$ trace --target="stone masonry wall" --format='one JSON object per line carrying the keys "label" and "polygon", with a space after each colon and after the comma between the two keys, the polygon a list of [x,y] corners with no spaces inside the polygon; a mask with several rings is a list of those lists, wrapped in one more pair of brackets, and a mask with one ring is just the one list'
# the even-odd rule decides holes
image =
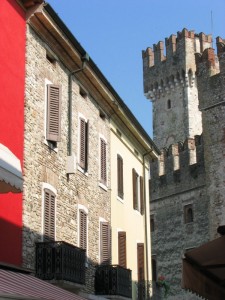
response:
{"label": "stone masonry wall", "polygon": [[[172,145],[167,151],[164,149],[159,160],[152,163],[151,168],[150,194],[151,204],[151,216],[154,220],[154,230],[152,233],[152,255],[156,258],[158,276],[163,275],[171,286],[169,299],[197,299],[199,298],[186,292],[181,289],[182,267],[182,255],[189,249],[194,248],[208,241],[209,239],[209,222],[208,218],[209,204],[209,200],[206,191],[203,146],[202,136],[196,136],[196,139],[187,139],[184,144]],[[185,223],[185,206],[192,205],[193,213],[193,222]],[[154,288],[153,299],[162,299],[157,288]]]}
{"label": "stone masonry wall", "polygon": [[225,176],[225,127],[224,123],[225,115],[225,41],[220,38],[217,38],[217,52],[218,56],[214,54],[214,49],[210,48],[206,50],[201,54],[196,55],[197,71],[200,108],[202,110],[205,147],[205,157],[207,189],[210,201],[210,238],[213,239],[218,236],[217,231],[218,226],[225,225]]}
{"label": "stone masonry wall", "polygon": [[[73,120],[72,131],[73,142],[72,149],[76,156],[78,152],[78,113],[83,114],[89,121],[89,143],[88,174],[85,174],[77,169],[75,174],[67,175],[66,170],[68,139],[68,71],[60,62],[52,63],[46,58],[46,45],[28,24],[27,31],[26,78],[25,113],[24,188],[23,211],[23,266],[35,270],[35,242],[42,241],[43,220],[42,213],[43,208],[42,199],[42,189],[43,183],[49,184],[55,188],[57,193],[56,200],[56,240],[66,242],[78,246],[78,204],[84,205],[88,210],[88,252],[89,264],[87,270],[85,292],[94,293],[94,267],[99,261],[99,221],[100,217],[110,222],[110,192],[101,188],[99,184],[99,133],[107,139],[107,171],[109,177],[110,163],[109,157],[110,139],[109,123],[107,119],[103,120],[99,115],[99,109],[90,97],[85,98],[80,95],[78,83],[73,80],[72,107],[72,116]],[[62,85],[61,141],[57,143],[57,150],[52,150],[45,141],[45,116],[46,112],[45,93],[45,80]],[[108,177],[108,184],[110,187],[110,178]]]}

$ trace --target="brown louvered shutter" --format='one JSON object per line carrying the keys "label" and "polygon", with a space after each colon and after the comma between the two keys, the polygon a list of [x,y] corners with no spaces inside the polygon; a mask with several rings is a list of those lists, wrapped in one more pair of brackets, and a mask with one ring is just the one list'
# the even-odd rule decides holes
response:
{"label": "brown louvered shutter", "polygon": [[105,186],[107,183],[107,171],[106,166],[107,168],[106,163],[106,142],[102,139],[100,139],[100,157],[101,163],[100,161],[101,166],[101,170],[100,171],[101,175],[99,176],[101,176],[100,180]]}
{"label": "brown louvered shutter", "polygon": [[132,173],[133,189],[133,207],[136,211],[138,208],[138,196],[137,181],[138,176],[134,168],[132,169]]}
{"label": "brown louvered shutter", "polygon": [[88,122],[87,122],[82,118],[80,118],[80,166],[85,170],[87,170],[88,152]]}
{"label": "brown louvered shutter", "polygon": [[144,191],[143,178],[144,177],[140,176],[140,211],[143,216],[144,213]]}
{"label": "brown louvered shutter", "polygon": [[142,243],[138,243],[137,246],[137,257],[138,273],[138,281],[143,281],[145,278],[144,260],[144,244]]}
{"label": "brown louvered shutter", "polygon": [[47,126],[46,139],[50,141],[54,141],[56,142],[60,141],[61,129],[61,87],[57,85],[49,84],[47,87]]}
{"label": "brown louvered shutter", "polygon": [[126,268],[127,264],[126,266],[126,259],[127,261],[126,256],[126,232],[118,232],[118,262],[120,266]]}
{"label": "brown louvered shutter", "polygon": [[123,160],[121,156],[119,155],[117,155],[117,178],[118,186],[117,184],[118,188],[118,195],[122,200],[123,198]]}
{"label": "brown louvered shutter", "polygon": [[110,264],[111,258],[111,237],[109,224],[106,222],[101,222],[100,225],[100,235],[101,239],[100,244],[101,249],[100,250],[100,258],[101,264]]}
{"label": "brown louvered shutter", "polygon": [[44,191],[44,241],[54,241],[55,239],[55,195],[50,190],[46,189]]}
{"label": "brown louvered shutter", "polygon": [[87,248],[87,214],[82,210],[79,211],[80,225],[79,223],[80,231],[80,246],[81,248],[86,250]]}

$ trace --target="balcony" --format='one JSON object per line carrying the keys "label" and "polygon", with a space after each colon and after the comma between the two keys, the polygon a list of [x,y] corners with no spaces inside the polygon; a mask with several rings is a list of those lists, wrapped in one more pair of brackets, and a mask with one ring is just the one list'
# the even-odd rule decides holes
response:
{"label": "balcony", "polygon": [[132,298],[132,287],[131,274],[131,270],[127,269],[124,268],[117,265],[103,265],[97,267],[95,275],[95,294],[98,295],[106,295],[111,297],[109,298],[117,298],[112,296],[117,296],[129,298]]}
{"label": "balcony", "polygon": [[41,279],[50,281],[54,283],[67,289],[76,289],[78,285],[85,285],[85,263],[86,255],[85,250],[79,248],[67,243],[60,241],[56,241],[54,242],[48,242],[36,243],[36,277]]}

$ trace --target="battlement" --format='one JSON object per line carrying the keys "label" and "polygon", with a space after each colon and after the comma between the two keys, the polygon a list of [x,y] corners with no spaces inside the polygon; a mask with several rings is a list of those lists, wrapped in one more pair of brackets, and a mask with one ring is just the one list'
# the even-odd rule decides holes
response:
{"label": "battlement", "polygon": [[142,51],[144,78],[144,90],[147,97],[153,100],[159,97],[162,91],[168,91],[170,88],[180,84],[188,86],[194,84],[194,75],[196,70],[195,61],[195,52],[203,53],[204,50],[212,46],[212,36],[201,33],[197,34],[193,31],[189,31],[184,28],[181,32],[177,32],[177,35],[172,35],[165,39],[166,50],[164,54],[164,43],[161,41],[153,45],[153,48],[149,47],[144,51]]}
{"label": "battlement", "polygon": [[[206,35],[203,33],[195,34],[195,32],[193,31],[188,31],[188,30],[184,28],[181,32],[177,32],[177,36],[172,34],[169,38],[165,38],[166,51],[166,55],[164,57],[164,45],[163,41],[159,41],[158,43],[153,45],[153,50],[150,46],[144,51],[143,49],[142,54],[142,55],[144,62],[145,65],[149,67],[155,66],[159,64],[168,58],[169,60],[173,57],[170,56],[179,55],[179,57],[181,53],[176,53],[180,51],[178,50],[183,50],[184,48],[179,46],[185,43],[185,40],[190,39],[194,43],[196,43],[196,50],[200,50],[201,54],[207,47],[211,46],[212,40],[212,36],[210,35]],[[185,55],[185,53],[182,54]]]}
{"label": "battlement", "polygon": [[197,72],[196,73],[198,79],[197,81],[199,100],[199,109],[204,110],[209,107],[217,105],[222,101],[224,101],[225,88],[223,82],[224,82],[225,68],[225,40],[217,36],[216,42],[217,40],[217,55],[215,54],[215,50],[212,48],[205,49],[202,53],[196,53],[195,55]]}
{"label": "battlement", "polygon": [[162,149],[161,154],[158,161],[154,161],[151,165],[151,178],[155,181],[159,180],[162,183],[170,183],[179,182],[183,180],[189,180],[189,178],[197,178],[199,174],[201,174],[204,167],[203,139],[202,135],[198,135],[193,138],[188,138],[183,142],[176,143],[171,145],[167,148]]}
{"label": "battlement", "polygon": [[[203,53],[197,53],[196,52],[195,57],[197,68],[197,72],[201,71],[201,69],[213,68],[215,69],[216,67],[217,71],[216,73],[217,73],[222,71],[224,74],[224,66],[225,54],[224,56],[225,50],[225,39],[223,39],[219,37],[218,36],[216,40],[217,44],[217,55],[215,54],[215,50],[212,48],[208,48],[203,51]],[[218,61],[218,65],[217,63]]]}

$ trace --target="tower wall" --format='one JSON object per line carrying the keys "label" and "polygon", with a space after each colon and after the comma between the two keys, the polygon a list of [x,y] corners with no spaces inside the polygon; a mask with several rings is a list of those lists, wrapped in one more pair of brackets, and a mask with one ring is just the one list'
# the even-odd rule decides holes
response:
{"label": "tower wall", "polygon": [[206,180],[207,184],[207,192],[209,196],[210,204],[210,238],[212,239],[217,236],[217,230],[218,226],[225,225],[225,161],[225,125],[224,121],[225,117],[225,40],[217,37],[217,56],[212,48],[207,49],[201,54],[196,54],[197,72],[200,108],[202,112],[204,133],[205,149]]}
{"label": "tower wall", "polygon": [[[209,237],[208,204],[209,203],[206,191],[205,182],[204,155],[204,149],[202,136],[196,136],[193,138],[188,138],[182,143],[173,144],[168,147],[163,149],[159,161],[154,161],[151,166],[151,178],[150,182],[151,200],[151,219],[154,218],[154,231],[152,231],[152,253],[157,262],[157,270],[158,276],[164,275],[170,286],[170,295],[167,299],[199,299],[198,297],[181,289],[181,279],[182,277],[181,264],[183,254],[190,249],[194,248],[208,241]],[[190,222],[186,222],[186,208],[191,206],[193,211],[193,220]],[[155,289],[153,299],[160,299]]]}
{"label": "tower wall", "polygon": [[198,98],[197,85],[195,75],[196,68],[195,61],[195,55],[196,51],[202,51],[211,45],[212,39],[210,35],[205,35],[204,33],[196,34],[192,31],[186,29],[182,31],[165,39],[166,51],[166,55],[164,55],[164,43],[161,41],[142,52],[143,62],[144,91],[147,98],[151,100],[153,104],[153,128],[154,142],[161,148],[165,146],[167,147],[172,143],[184,140],[187,137],[192,137],[202,133],[201,118],[201,113],[198,109]]}

